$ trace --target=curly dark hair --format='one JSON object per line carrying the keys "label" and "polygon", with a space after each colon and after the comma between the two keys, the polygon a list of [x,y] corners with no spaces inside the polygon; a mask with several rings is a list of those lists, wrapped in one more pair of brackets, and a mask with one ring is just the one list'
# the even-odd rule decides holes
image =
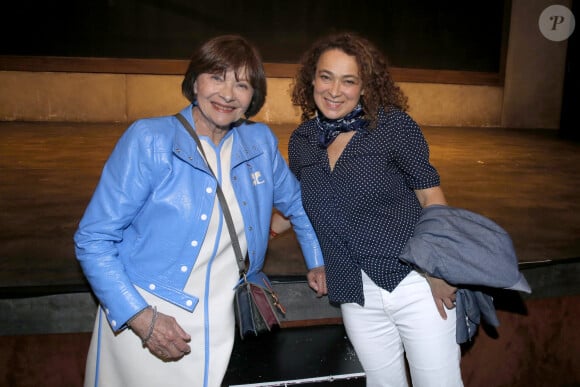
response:
{"label": "curly dark hair", "polygon": [[332,49],[338,49],[347,54],[355,57],[359,68],[364,93],[360,101],[366,116],[370,123],[370,128],[376,127],[378,113],[380,108],[387,110],[393,107],[404,110],[408,108],[406,97],[391,77],[386,56],[370,41],[352,32],[345,32],[327,36],[318,40],[304,54],[301,59],[298,72],[293,81],[292,100],[293,105],[299,106],[302,110],[302,120],[307,120],[313,118],[317,110],[313,95],[313,82],[319,57],[325,52]]}
{"label": "curly dark hair", "polygon": [[[251,102],[245,114],[246,118],[256,115],[264,104],[267,92],[267,83],[262,61],[257,49],[245,39],[238,35],[224,35],[213,38],[206,42],[194,52],[182,82],[182,93],[193,104],[197,98],[193,86],[198,76],[203,73],[215,74],[221,72],[226,72],[231,69],[235,71],[245,68],[247,72],[248,80],[254,90]],[[236,73],[236,78],[240,75]]]}

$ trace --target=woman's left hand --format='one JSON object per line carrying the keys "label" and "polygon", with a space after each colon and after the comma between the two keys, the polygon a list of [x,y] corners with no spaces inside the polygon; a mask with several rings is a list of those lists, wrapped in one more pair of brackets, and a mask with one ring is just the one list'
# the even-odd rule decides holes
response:
{"label": "woman's left hand", "polygon": [[327,290],[325,270],[324,266],[320,266],[311,270],[307,273],[307,277],[309,285],[312,289],[316,291],[318,297],[321,297],[327,294]]}
{"label": "woman's left hand", "polygon": [[448,319],[445,311],[445,307],[448,309],[453,309],[455,306],[456,294],[457,288],[452,286],[442,279],[437,278],[424,274],[430,286],[433,297],[439,313],[443,319]]}

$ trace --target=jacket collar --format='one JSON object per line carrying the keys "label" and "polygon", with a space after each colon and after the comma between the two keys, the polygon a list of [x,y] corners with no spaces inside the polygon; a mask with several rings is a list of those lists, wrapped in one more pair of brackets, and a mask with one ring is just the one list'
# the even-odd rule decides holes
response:
{"label": "jacket collar", "polygon": [[[173,150],[176,155],[196,168],[210,173],[205,161],[197,149],[197,145],[188,132],[178,120],[174,117],[174,125],[176,125]],[[232,151],[232,159],[231,164],[232,168],[249,160],[263,153],[263,151],[258,144],[253,141],[251,136],[245,136],[240,134],[244,131],[251,130],[246,123],[233,129],[226,136],[235,136]],[[189,105],[180,112],[195,129],[192,113],[192,105]]]}

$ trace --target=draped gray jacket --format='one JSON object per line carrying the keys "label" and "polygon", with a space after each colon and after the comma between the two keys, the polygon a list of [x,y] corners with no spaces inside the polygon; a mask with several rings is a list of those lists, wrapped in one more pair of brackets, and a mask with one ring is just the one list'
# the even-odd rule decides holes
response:
{"label": "draped gray jacket", "polygon": [[456,339],[460,345],[473,337],[482,319],[496,328],[499,324],[496,314],[492,296],[486,292],[486,288],[508,289],[531,293],[531,289],[524,276],[519,270],[517,257],[509,234],[501,227],[486,217],[464,209],[440,205],[433,205],[423,209],[413,235],[400,255],[400,259],[420,271],[425,272],[434,277],[443,279],[450,284],[458,288],[456,299],[457,316]]}

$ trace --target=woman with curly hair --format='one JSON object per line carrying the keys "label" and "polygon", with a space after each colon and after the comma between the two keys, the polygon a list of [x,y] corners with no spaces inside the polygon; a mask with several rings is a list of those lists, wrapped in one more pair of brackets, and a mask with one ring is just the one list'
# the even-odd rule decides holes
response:
{"label": "woman with curly hair", "polygon": [[446,205],[438,173],[429,161],[429,148],[420,128],[406,112],[407,100],[391,77],[385,56],[370,41],[351,33],[330,35],[318,41],[304,54],[294,85],[292,101],[302,109],[303,122],[292,134],[289,144],[289,166],[300,182],[304,207],[315,229],[324,257],[329,301],[340,305],[345,328],[366,374],[368,386],[408,386],[405,361],[406,354],[413,386],[462,386],[460,366],[460,349],[455,339],[456,322],[454,304],[456,288],[442,280],[421,274],[399,260],[400,253],[412,235],[423,208],[433,205]]}

